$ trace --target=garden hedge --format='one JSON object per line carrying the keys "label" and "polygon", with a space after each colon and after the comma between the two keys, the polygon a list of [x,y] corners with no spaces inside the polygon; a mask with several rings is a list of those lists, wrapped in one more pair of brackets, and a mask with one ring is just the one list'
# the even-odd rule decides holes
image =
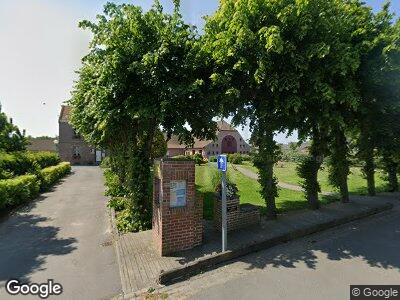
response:
{"label": "garden hedge", "polygon": [[35,170],[45,168],[51,166],[57,165],[60,161],[58,154],[50,152],[15,152],[13,153],[0,153],[0,179],[5,179],[16,176],[24,175],[28,173],[35,173]]}
{"label": "garden hedge", "polygon": [[36,175],[24,175],[12,179],[0,180],[0,209],[7,207],[15,206],[36,197],[39,193],[40,187],[40,182]]}
{"label": "garden hedge", "polygon": [[71,171],[70,163],[64,162],[57,165],[42,169],[37,175],[24,175],[9,179],[0,180],[0,210],[9,207],[13,207],[23,203],[38,196],[40,190],[46,190],[49,188],[60,179]]}
{"label": "garden hedge", "polygon": [[40,172],[41,176],[41,188],[42,190],[46,190],[48,189],[59,180],[67,174],[70,173],[71,169],[70,163],[66,162],[65,162],[60,163],[60,164],[42,169]]}

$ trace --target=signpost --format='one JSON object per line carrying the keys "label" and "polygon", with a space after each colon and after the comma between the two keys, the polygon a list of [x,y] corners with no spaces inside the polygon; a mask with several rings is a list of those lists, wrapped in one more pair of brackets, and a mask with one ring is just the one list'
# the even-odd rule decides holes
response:
{"label": "signpost", "polygon": [[226,182],[227,160],[227,156],[225,155],[218,155],[217,161],[218,167],[218,169],[222,171],[222,180],[221,184],[222,190],[221,200],[222,204],[222,252],[225,252],[227,248],[227,211],[226,190]]}

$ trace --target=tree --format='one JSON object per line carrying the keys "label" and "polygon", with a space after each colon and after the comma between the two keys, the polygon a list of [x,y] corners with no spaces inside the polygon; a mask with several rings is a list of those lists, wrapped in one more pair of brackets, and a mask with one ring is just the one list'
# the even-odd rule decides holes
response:
{"label": "tree", "polygon": [[300,137],[305,140],[308,136],[312,137],[310,158],[305,160],[303,169],[308,175],[303,185],[312,208],[319,208],[318,197],[319,185],[317,179],[317,174],[327,147],[327,133],[330,129],[327,125],[333,120],[340,124],[335,109],[337,103],[344,101],[346,107],[354,105],[353,88],[346,78],[358,68],[358,57],[351,46],[351,35],[347,7],[343,1],[312,0],[308,1],[294,0],[275,1],[257,0],[223,0],[214,16],[208,18],[205,29],[204,46],[214,61],[213,83],[223,91],[222,107],[225,114],[233,113],[233,123],[240,124],[249,120],[253,133],[252,140],[259,151],[254,161],[260,175],[261,193],[266,202],[269,217],[276,217],[275,198],[277,194],[276,179],[273,173],[273,166],[279,157],[278,148],[273,138],[275,131],[299,129]]}
{"label": "tree", "polygon": [[[181,141],[193,142],[193,137],[211,139],[215,136],[216,124],[212,120],[214,115],[213,106],[204,95],[207,88],[203,81],[198,79],[203,71],[196,63],[198,57],[196,42],[198,38],[195,29],[184,23],[179,12],[179,1],[174,1],[175,7],[173,14],[164,13],[159,1],[155,1],[153,6],[148,12],[143,12],[140,7],[126,4],[118,5],[111,3],[105,4],[104,15],[98,15],[96,22],[84,21],[80,23],[80,27],[92,30],[93,38],[90,47],[90,52],[83,60],[83,64],[70,101],[72,108],[71,123],[89,143],[109,150],[112,168],[128,191],[131,202],[132,215],[138,216],[139,221],[146,220],[145,227],[150,226],[151,198],[149,185],[151,160],[154,147],[154,140],[158,138],[160,125],[169,137],[176,133]],[[190,125],[190,131],[185,125]]]}
{"label": "tree", "polygon": [[379,147],[386,169],[392,174],[388,177],[394,179],[393,170],[395,164],[393,160],[393,155],[396,150],[396,124],[395,119],[399,108],[400,62],[399,24],[393,25],[394,15],[390,13],[390,2],[386,2],[380,12],[374,16],[370,11],[365,13],[364,17],[359,19],[359,32],[363,32],[362,38],[357,41],[362,51],[361,64],[357,76],[357,80],[362,100],[362,104],[356,116],[358,131],[357,139],[358,153],[359,158],[364,162],[363,168],[367,181],[369,195],[375,195],[375,161],[374,157]]}
{"label": "tree", "polygon": [[27,141],[23,134],[20,131],[17,126],[12,123],[12,120],[7,118],[6,114],[1,111],[1,103],[0,105],[0,151],[10,152],[17,151],[22,151],[26,149]]}

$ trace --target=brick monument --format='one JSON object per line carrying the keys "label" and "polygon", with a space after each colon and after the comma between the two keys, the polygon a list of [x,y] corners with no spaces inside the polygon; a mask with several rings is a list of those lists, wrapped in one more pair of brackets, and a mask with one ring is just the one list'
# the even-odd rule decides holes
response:
{"label": "brick monument", "polygon": [[153,217],[152,222],[153,240],[158,253],[163,256],[177,251],[190,249],[202,243],[203,226],[202,222],[203,206],[202,199],[196,199],[195,186],[195,165],[193,161],[178,161],[162,159],[155,162],[154,167],[153,196]]}

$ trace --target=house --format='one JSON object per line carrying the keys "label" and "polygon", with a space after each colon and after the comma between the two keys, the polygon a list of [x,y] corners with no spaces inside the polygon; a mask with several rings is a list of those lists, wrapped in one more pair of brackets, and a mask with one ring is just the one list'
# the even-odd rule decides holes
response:
{"label": "house", "polygon": [[204,157],[207,157],[220,154],[228,154],[232,153],[249,154],[251,150],[250,145],[246,143],[238,131],[225,121],[217,121],[217,131],[215,140],[201,140],[195,139],[193,146],[187,146],[180,143],[177,136],[172,136],[167,145],[167,156],[171,157],[179,155],[187,155],[200,154]]}
{"label": "house", "polygon": [[57,145],[57,139],[39,138],[29,138],[28,141],[27,149],[28,151],[37,152],[42,151],[53,152],[57,152],[57,148],[56,143]]}
{"label": "house", "polygon": [[71,110],[70,106],[62,105],[60,114],[59,119],[59,136],[58,149],[61,160],[69,162],[74,165],[92,165],[99,164],[105,156],[105,152],[92,146],[87,144],[82,138],[73,128],[69,122],[69,117]]}

